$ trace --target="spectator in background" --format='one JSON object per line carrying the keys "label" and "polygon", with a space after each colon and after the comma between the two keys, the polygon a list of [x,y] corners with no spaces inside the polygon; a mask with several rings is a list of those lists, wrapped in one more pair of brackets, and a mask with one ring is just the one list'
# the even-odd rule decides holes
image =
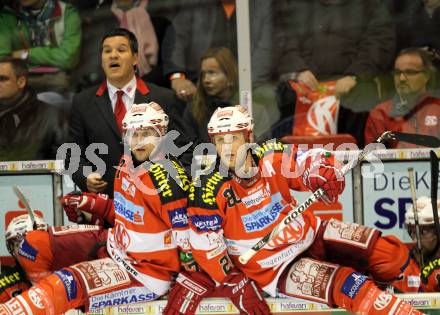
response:
{"label": "spectator in background", "polygon": [[[213,47],[227,47],[237,58],[237,39],[236,0],[197,0],[193,1],[187,1],[173,21],[173,28],[167,32],[164,41],[165,47],[173,47],[170,54],[164,53],[164,75],[171,80],[171,86],[179,98],[186,101],[191,101],[197,89],[195,83],[198,79],[200,60],[207,49]],[[263,0],[249,1],[250,9],[250,30],[253,94],[253,100],[263,105],[263,112],[259,113],[254,108],[253,113],[257,116],[261,116],[267,113],[268,119],[266,128],[268,128],[279,119],[279,111],[276,105],[274,89],[266,84],[270,79],[272,68],[271,40],[272,34],[272,16],[271,1]]]}
{"label": "spectator in background", "polygon": [[[194,143],[211,143],[208,136],[207,125],[211,116],[218,107],[225,107],[232,106],[239,103],[238,90],[238,72],[236,60],[233,54],[228,48],[222,47],[215,47],[207,50],[201,59],[200,66],[200,73],[196,92],[192,103],[186,107],[184,114],[184,120],[187,133],[194,136]],[[254,132],[255,138],[258,140],[265,136],[266,129],[265,128],[268,124],[268,115],[264,110],[264,106],[254,102],[253,109],[255,113],[254,118],[255,123]]]}
{"label": "spectator in background", "polygon": [[440,52],[440,0],[385,0],[385,4],[387,5],[396,24],[396,52],[398,52],[405,48],[414,47],[428,47],[437,51]]}
{"label": "spectator in background", "polygon": [[[367,111],[372,108],[379,102],[377,88],[374,78],[388,69],[394,55],[395,37],[392,21],[386,8],[381,0],[286,0],[278,4],[281,8],[283,22],[280,26],[285,44],[283,52],[279,54],[279,59],[277,72],[281,74],[291,73],[288,77],[304,83],[312,89],[316,89],[320,82],[337,81],[335,95],[341,99],[341,106],[350,110],[339,114],[338,132],[352,134],[361,145],[363,141],[363,126],[367,116],[359,112]],[[281,108],[295,108],[295,97],[292,104],[280,104]],[[353,112],[361,114],[353,116]]]}
{"label": "spectator in background", "polygon": [[5,7],[0,14],[0,24],[2,28],[0,35],[0,56],[8,55],[28,61],[31,67],[30,85],[39,91],[55,90],[63,91],[69,87],[69,72],[77,65],[80,49],[81,37],[80,18],[75,8],[71,5],[59,0],[19,0],[12,6]]}
{"label": "spectator in background", "polygon": [[78,4],[80,9],[83,33],[83,39],[81,51],[81,58],[82,62],[75,71],[75,84],[78,91],[101,82],[104,78],[100,64],[100,59],[99,42],[101,38],[108,29],[119,27],[128,29],[135,34],[139,41],[139,62],[138,71],[143,80],[154,83],[161,86],[169,87],[169,80],[165,80],[163,74],[161,51],[165,47],[162,47],[162,41],[167,28],[172,26],[170,20],[163,15],[151,16],[148,11],[151,1],[145,0],[140,1],[130,0],[115,0],[102,4],[97,1],[89,1]]}
{"label": "spectator in background", "polygon": [[[91,87],[74,96],[71,113],[69,131],[70,141],[78,144],[81,149],[79,168],[72,176],[73,181],[78,185],[83,192],[105,193],[113,197],[113,183],[117,166],[123,153],[123,148],[121,135],[122,119],[133,104],[148,103],[152,101],[159,103],[170,118],[169,130],[176,130],[182,133],[182,124],[174,111],[176,107],[176,99],[173,93],[169,90],[150,83],[146,83],[135,75],[138,59],[138,47],[135,35],[129,31],[121,28],[108,30],[101,40],[101,66],[107,78],[99,85]],[[105,144],[105,150],[98,150],[99,154],[86,156],[85,152],[89,145],[98,144]],[[105,170],[97,170],[97,156],[105,163]],[[176,142],[179,147],[187,143],[182,134]],[[92,171],[85,175],[83,171],[85,166],[92,167]],[[68,157],[66,165],[70,166],[70,157]],[[93,147],[88,150],[98,149]]]}
{"label": "spectator in background", "polygon": [[0,161],[17,160],[34,160],[55,159],[58,147],[64,142],[66,133],[66,125],[63,113],[56,108],[40,101],[36,97],[35,93],[28,87],[28,70],[24,61],[20,59],[16,59],[9,57],[4,57],[0,59]]}
{"label": "spectator in background", "polygon": [[[435,68],[433,67],[430,54],[424,50],[419,48],[408,48],[400,52],[396,58],[393,72],[396,95],[392,98],[374,108],[370,113],[367,121],[365,133],[365,142],[368,143],[373,141],[381,134],[387,130],[431,135],[436,137],[440,137],[440,99],[434,96],[431,89],[435,84],[434,79]],[[401,142],[394,142],[389,145],[394,148],[411,147],[415,146]]]}
{"label": "spectator in background", "polygon": [[[396,56],[402,49],[413,47],[422,47],[430,51],[434,57],[433,62],[438,71],[440,67],[440,0],[383,0],[388,7],[394,20],[396,27],[396,48],[395,52]],[[381,78],[381,90],[383,97],[383,101],[394,96],[394,78],[389,74]]]}

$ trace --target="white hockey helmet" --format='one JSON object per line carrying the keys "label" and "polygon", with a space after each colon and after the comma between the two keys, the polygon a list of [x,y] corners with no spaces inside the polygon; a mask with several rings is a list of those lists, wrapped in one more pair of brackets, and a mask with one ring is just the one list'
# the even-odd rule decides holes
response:
{"label": "white hockey helmet", "polygon": [[151,103],[133,104],[132,106],[125,116],[122,123],[122,127],[124,132],[129,130],[142,129],[147,129],[151,128],[155,129],[159,131],[161,136],[163,136],[166,134],[169,120],[168,115],[164,111],[160,105],[154,102],[149,102]]}
{"label": "white hockey helmet", "polygon": [[[418,220],[420,225],[434,225],[434,219],[432,207],[431,202],[431,198],[426,196],[422,196],[417,199],[416,203],[416,207],[418,216]],[[407,209],[405,215],[405,225],[415,225],[414,208],[412,204]],[[437,200],[438,207],[440,207],[440,200]]]}
{"label": "white hockey helmet", "polygon": [[[10,253],[14,256],[14,251],[15,247],[19,244],[26,234],[28,232],[33,230],[33,226],[32,221],[29,214],[24,214],[16,217],[11,220],[6,229],[5,235],[7,248]],[[35,216],[36,226],[37,230],[47,231],[48,225],[46,221],[42,218],[36,215]]]}
{"label": "white hockey helmet", "polygon": [[208,133],[211,138],[215,135],[220,134],[243,131],[246,132],[248,137],[252,134],[253,129],[254,125],[253,119],[245,107],[241,105],[237,105],[233,106],[227,107],[222,108],[218,107],[211,117],[211,118],[208,124]]}

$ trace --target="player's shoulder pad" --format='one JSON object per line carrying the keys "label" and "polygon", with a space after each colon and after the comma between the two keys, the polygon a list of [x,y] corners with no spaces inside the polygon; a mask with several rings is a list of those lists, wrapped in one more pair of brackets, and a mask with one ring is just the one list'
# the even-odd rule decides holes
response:
{"label": "player's shoulder pad", "polygon": [[228,181],[231,178],[228,176],[222,176],[217,168],[212,173],[208,174],[201,175],[200,177],[195,178],[191,184],[188,197],[188,207],[197,207],[207,209],[218,209],[217,200],[217,196],[220,190],[224,183]]}
{"label": "player's shoulder pad", "polygon": [[261,160],[262,159],[266,156],[273,153],[289,153],[291,152],[290,147],[290,145],[282,143],[281,141],[274,139],[273,139],[258,145],[257,143],[252,149],[252,151],[253,155],[257,157],[257,159]]}
{"label": "player's shoulder pad", "polygon": [[170,156],[169,158],[150,164],[148,171],[153,184],[157,191],[162,203],[163,204],[183,198],[186,198],[190,187],[190,180],[185,170],[178,160],[174,157]]}
{"label": "player's shoulder pad", "polygon": [[421,271],[421,278],[423,283],[428,283],[429,278],[436,270],[440,269],[440,258],[435,258],[425,264],[424,268]]}

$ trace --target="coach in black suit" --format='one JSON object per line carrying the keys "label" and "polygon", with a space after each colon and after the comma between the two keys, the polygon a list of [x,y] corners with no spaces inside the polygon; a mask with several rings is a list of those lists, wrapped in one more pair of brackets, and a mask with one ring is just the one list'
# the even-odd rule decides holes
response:
{"label": "coach in black suit", "polygon": [[[73,181],[79,186],[82,191],[99,192],[113,195],[113,184],[115,171],[123,152],[123,147],[121,135],[121,129],[122,119],[125,113],[133,104],[146,103],[153,101],[161,105],[170,118],[168,130],[176,130],[182,133],[183,129],[179,119],[175,113],[176,107],[176,98],[172,91],[143,81],[135,75],[138,48],[136,37],[130,32],[124,29],[114,29],[105,34],[101,42],[101,62],[106,78],[100,85],[88,89],[76,95],[73,100],[69,130],[70,140],[81,147],[80,167],[72,176]],[[105,174],[96,173],[97,158],[87,154],[90,159],[86,158],[85,150],[95,143],[104,143],[108,149],[107,153],[95,149],[95,154],[105,162]],[[93,166],[85,177],[83,170],[83,166]],[[185,138],[180,136],[180,145],[177,140],[176,146],[185,145]],[[66,161],[68,167],[70,159],[69,155]]]}

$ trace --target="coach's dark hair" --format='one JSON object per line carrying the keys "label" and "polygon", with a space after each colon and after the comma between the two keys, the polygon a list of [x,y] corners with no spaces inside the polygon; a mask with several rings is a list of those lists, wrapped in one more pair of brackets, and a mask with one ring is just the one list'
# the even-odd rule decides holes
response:
{"label": "coach's dark hair", "polygon": [[423,67],[427,72],[430,75],[431,79],[436,70],[433,64],[433,58],[432,53],[428,51],[425,49],[417,47],[409,47],[411,48],[406,48],[400,51],[397,56],[396,59],[404,55],[413,55],[418,56],[421,58]]}
{"label": "coach's dark hair", "polygon": [[10,57],[4,57],[0,58],[0,63],[10,63],[17,78],[20,77],[28,77],[28,69],[27,65],[25,61],[21,59]]}
{"label": "coach's dark hair", "polygon": [[102,52],[104,40],[110,37],[121,36],[125,37],[128,39],[132,53],[138,53],[138,42],[136,37],[135,34],[128,30],[123,28],[115,28],[106,32],[103,36],[101,40],[100,51]]}

